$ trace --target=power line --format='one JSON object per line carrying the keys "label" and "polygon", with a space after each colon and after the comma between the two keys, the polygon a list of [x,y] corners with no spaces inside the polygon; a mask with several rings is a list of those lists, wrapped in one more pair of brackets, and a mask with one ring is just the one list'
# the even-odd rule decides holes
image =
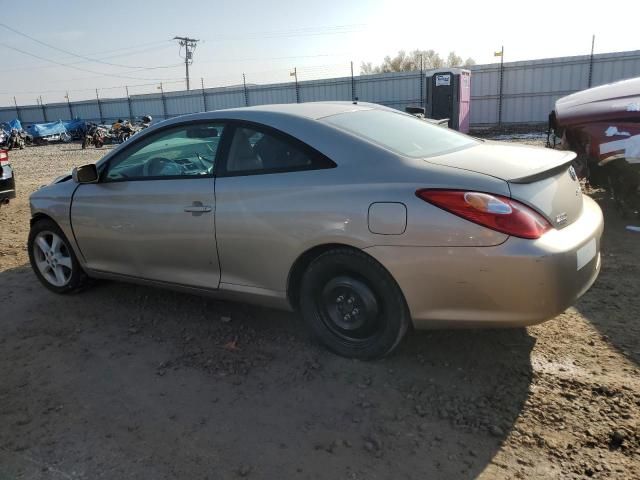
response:
{"label": "power line", "polygon": [[[137,55],[151,51],[159,50],[171,47],[171,45],[166,44],[166,45],[151,47],[136,51],[131,51],[114,55],[110,55],[102,58],[103,59]],[[3,69],[3,73],[9,72],[29,70],[35,70],[55,67],[59,65],[49,65],[37,64],[39,65],[25,66],[21,66]],[[65,63],[65,65],[76,65],[88,62],[84,60],[71,62]],[[101,53],[115,52],[123,49],[116,49],[107,51]],[[149,44],[144,44],[137,47],[128,48],[129,51],[132,48],[138,48],[144,45],[148,45]],[[156,67],[151,67],[155,69]]]}
{"label": "power line", "polygon": [[[246,81],[257,79],[250,85],[255,85],[276,82],[284,83],[289,81],[290,68],[280,68],[275,69],[252,71],[246,72]],[[298,75],[308,79],[313,77],[317,78],[324,75],[337,74],[338,70],[347,69],[347,65],[337,64],[324,64],[320,65],[303,66],[297,69]],[[205,81],[211,85],[208,88],[222,88],[242,85],[238,76],[231,75],[211,76],[203,79],[203,88]],[[95,92],[95,87],[90,88],[66,89],[56,89],[33,91],[22,91],[0,92],[0,95],[8,95],[48,94],[63,93]],[[133,83],[131,84],[100,87],[100,91],[140,87],[158,87],[158,82]],[[179,79],[175,78],[162,78],[163,85],[176,85],[184,82],[184,78]],[[83,77],[82,81],[93,77]],[[65,79],[64,83],[75,79]],[[345,71],[344,76],[347,76],[346,70]],[[100,77],[104,75],[97,75]]]}
{"label": "power line", "polygon": [[104,60],[95,59],[82,55],[60,48],[42,41],[38,39],[7,25],[3,23],[0,23],[0,26],[19,35],[23,36],[37,43],[47,47],[64,53],[71,56],[75,57],[80,58],[88,62],[105,64],[106,65],[124,68],[138,69],[143,67],[139,67],[127,65],[108,62],[102,61]]}
{"label": "power line", "polygon": [[[125,50],[130,51],[131,49],[135,49],[145,47],[155,46],[159,46],[164,43],[163,48],[170,47],[169,43],[172,40],[164,39],[162,40],[158,40],[151,42],[146,42],[141,44],[133,45],[129,45],[125,47],[120,47],[115,49],[103,50],[95,52],[96,55],[99,55],[107,53],[111,53],[120,51]],[[149,51],[147,50],[141,50],[144,51]]]}
{"label": "power line", "polygon": [[[106,72],[100,72],[68,64],[63,63],[37,55],[13,46],[10,46],[0,42],[0,45],[8,49],[17,51],[26,55],[45,61],[64,67],[69,68],[80,71],[91,73],[95,75],[102,76],[107,76],[111,77],[128,79],[141,80],[155,80],[159,81],[165,79],[157,78],[150,78],[134,77],[125,75],[105,73]],[[139,68],[139,70],[148,69],[147,66],[143,68]]]}

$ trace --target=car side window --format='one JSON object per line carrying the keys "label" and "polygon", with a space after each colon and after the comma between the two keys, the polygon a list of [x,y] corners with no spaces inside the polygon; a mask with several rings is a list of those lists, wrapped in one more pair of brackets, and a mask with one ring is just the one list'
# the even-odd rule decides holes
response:
{"label": "car side window", "polygon": [[171,178],[192,178],[209,176],[213,175],[219,143],[224,129],[224,123],[208,123],[177,126],[151,135],[147,138],[138,142],[115,157],[110,161],[103,178],[107,181],[117,181]]}
{"label": "car side window", "polygon": [[335,165],[324,157],[320,158],[309,149],[282,135],[257,127],[239,126],[234,129],[233,137],[229,146],[226,164],[226,172],[231,175],[254,174],[291,171],[331,167]]}

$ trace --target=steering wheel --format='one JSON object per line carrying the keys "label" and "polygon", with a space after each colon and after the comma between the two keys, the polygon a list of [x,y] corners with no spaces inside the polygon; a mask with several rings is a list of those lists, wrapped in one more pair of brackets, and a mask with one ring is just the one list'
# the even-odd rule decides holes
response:
{"label": "steering wheel", "polygon": [[146,161],[143,166],[143,176],[147,176],[151,177],[156,176],[162,176],[181,175],[182,173],[182,168],[172,160],[161,157],[155,157]]}
{"label": "steering wheel", "polygon": [[[199,161],[201,166],[204,170],[206,170],[207,174],[211,174],[213,171],[213,166],[214,168],[213,161],[209,160],[199,153],[197,151],[195,154]],[[207,167],[206,165],[208,164],[211,163],[211,166]]]}

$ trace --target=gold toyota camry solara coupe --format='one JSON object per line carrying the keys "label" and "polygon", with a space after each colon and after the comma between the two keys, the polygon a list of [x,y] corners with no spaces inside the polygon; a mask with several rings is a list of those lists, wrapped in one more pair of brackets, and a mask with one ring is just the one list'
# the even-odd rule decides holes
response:
{"label": "gold toyota camry solara coupe", "polygon": [[32,215],[28,249],[34,272],[45,286],[58,294],[79,291],[93,278],[138,282],[298,311],[316,337],[330,349],[346,357],[377,358],[395,349],[409,328],[525,326],[548,320],[566,309],[592,285],[600,269],[599,243],[603,227],[602,211],[582,190],[571,165],[574,153],[478,140],[385,107],[368,103],[325,102],[264,106],[215,111],[177,117],[152,126],[109,152],[96,164],[83,165],[30,196]]}

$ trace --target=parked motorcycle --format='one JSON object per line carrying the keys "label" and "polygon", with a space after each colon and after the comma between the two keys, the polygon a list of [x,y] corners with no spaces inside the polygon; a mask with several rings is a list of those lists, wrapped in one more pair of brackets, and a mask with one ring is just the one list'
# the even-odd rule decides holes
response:
{"label": "parked motorcycle", "polygon": [[104,144],[108,133],[106,129],[100,125],[94,124],[90,124],[84,136],[82,144],[82,149],[86,149],[89,145],[93,145],[97,148],[101,148]]}
{"label": "parked motorcycle", "polygon": [[10,133],[7,142],[7,150],[17,149],[15,148],[22,150],[25,146],[25,141],[26,135],[22,132],[15,128],[13,128]]}
{"label": "parked motorcycle", "polygon": [[129,135],[129,122],[119,119],[111,125],[110,136],[113,143],[121,143],[127,139]]}
{"label": "parked motorcycle", "polygon": [[117,137],[118,143],[121,143],[127,140],[135,133],[133,125],[128,122],[124,123],[124,125],[123,123],[118,132],[118,136]]}
{"label": "parked motorcycle", "polygon": [[147,128],[151,125],[152,119],[150,115],[141,116],[141,120],[134,123],[132,123],[128,120],[119,119],[112,124],[110,133],[112,141],[115,143],[122,143],[124,142],[134,135]]}

